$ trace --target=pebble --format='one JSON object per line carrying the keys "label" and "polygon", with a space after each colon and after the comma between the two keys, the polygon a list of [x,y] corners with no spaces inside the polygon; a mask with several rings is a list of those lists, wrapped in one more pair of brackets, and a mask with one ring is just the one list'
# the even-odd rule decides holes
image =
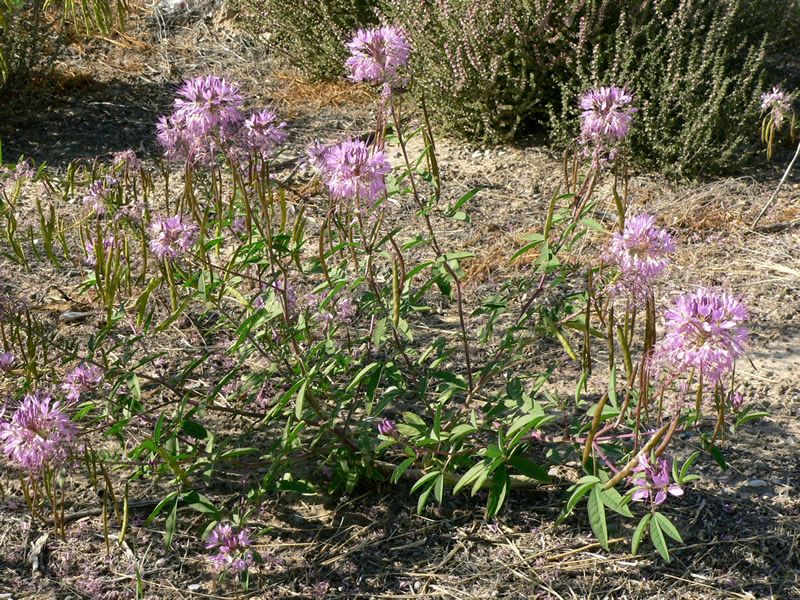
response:
{"label": "pebble", "polygon": [[59,316],[59,321],[63,323],[73,323],[83,321],[89,317],[94,313],[90,312],[67,311],[63,313]]}
{"label": "pebble", "polygon": [[202,588],[202,584],[198,583],[194,583],[196,584],[190,584],[187,586],[187,590],[192,592],[200,590]]}
{"label": "pebble", "polygon": [[759,479],[750,479],[746,484],[747,487],[756,488],[765,487],[769,485],[766,481]]}
{"label": "pebble", "polygon": [[471,157],[475,159],[480,158],[484,155],[483,154],[480,150],[477,150],[472,153]]}

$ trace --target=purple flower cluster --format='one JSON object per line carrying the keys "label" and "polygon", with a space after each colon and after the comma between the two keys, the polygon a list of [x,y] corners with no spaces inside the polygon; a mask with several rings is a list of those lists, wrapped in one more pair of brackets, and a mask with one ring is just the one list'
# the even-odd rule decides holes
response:
{"label": "purple flower cluster", "polygon": [[242,573],[252,566],[254,561],[252,551],[248,549],[252,545],[247,528],[237,532],[230,524],[219,524],[213,529],[206,542],[206,549],[216,549],[218,553],[211,557],[211,561],[218,571],[229,571],[235,573]]}
{"label": "purple flower cluster", "polygon": [[66,375],[61,387],[70,402],[77,402],[80,398],[81,393],[88,392],[99,386],[102,382],[104,378],[104,373],[102,368],[97,365],[89,364],[81,364]]}
{"label": "purple flower cluster", "polygon": [[273,157],[278,147],[285,143],[287,138],[286,123],[279,120],[276,112],[270,108],[254,113],[244,121],[242,128],[243,146],[260,156],[265,160]]}
{"label": "purple flower cluster", "polygon": [[212,164],[219,153],[226,152],[233,156],[256,154],[264,159],[274,156],[276,148],[286,140],[285,123],[278,121],[277,114],[272,110],[268,109],[257,112],[245,118],[241,111],[243,99],[238,86],[222,78],[210,75],[187,80],[178,91],[172,114],[160,118],[157,124],[157,139],[169,160],[183,160],[207,165]]}
{"label": "purple flower cluster", "polygon": [[27,394],[9,422],[0,421],[0,443],[7,458],[20,468],[33,475],[40,473],[45,466],[58,466],[65,461],[74,442],[77,430],[57,402],[53,402],[52,398],[46,394]]}
{"label": "purple flower cluster", "polygon": [[142,166],[142,162],[137,156],[134,150],[130,149],[124,151],[118,152],[113,155],[112,162],[115,168],[124,168],[131,171],[138,171]]}
{"label": "purple flower cluster", "polygon": [[671,308],[665,312],[666,335],[655,348],[654,363],[679,373],[684,373],[694,369],[706,382],[717,383],[732,370],[736,359],[744,353],[744,346],[748,337],[748,330],[745,324],[748,318],[748,310],[742,302],[728,293],[699,288],[695,291],[678,297]]}
{"label": "purple flower cluster", "polygon": [[619,269],[619,277],[612,291],[617,292],[627,292],[638,302],[642,302],[651,291],[653,284],[661,275],[669,264],[669,254],[675,251],[675,244],[670,234],[665,230],[655,226],[655,217],[643,213],[627,220],[623,231],[614,234],[605,255],[605,260]]}
{"label": "purple flower cluster", "polygon": [[792,108],[790,95],[785,92],[778,86],[774,86],[771,92],[767,92],[761,95],[761,105],[762,111],[770,113],[770,117],[776,129],[780,129],[783,122],[787,114],[791,112]]}
{"label": "purple flower cluster", "polygon": [[351,42],[346,44],[352,55],[346,60],[346,66],[350,73],[350,80],[357,82],[384,83],[384,90],[389,93],[395,88],[406,83],[401,71],[407,68],[411,51],[411,47],[402,28],[395,26],[385,26],[380,28],[366,29],[359,29]]}
{"label": "purple flower cluster", "polygon": [[150,226],[150,249],[158,259],[175,259],[190,250],[196,239],[199,229],[195,223],[188,221],[184,221],[180,215],[155,220]]}
{"label": "purple flower cluster", "polygon": [[386,191],[385,177],[391,170],[386,154],[382,150],[372,153],[366,143],[360,140],[348,140],[325,148],[318,143],[308,149],[309,163],[319,170],[331,196],[336,199],[342,199],[356,201],[360,200],[371,204],[378,200]]}
{"label": "purple flower cluster", "polygon": [[106,175],[102,178],[92,182],[87,193],[83,199],[84,206],[92,210],[99,215],[105,214],[106,210],[105,201],[117,188],[119,184],[119,180],[110,175]]}
{"label": "purple flower cluster", "polygon": [[387,418],[380,421],[377,425],[378,432],[382,435],[388,437],[397,437],[399,434],[395,422],[392,420]]}
{"label": "purple flower cluster", "polygon": [[343,293],[338,293],[333,297],[328,300],[326,308],[321,308],[328,295],[324,291],[318,294],[309,294],[306,300],[307,305],[311,310],[315,312],[316,317],[322,325],[327,326],[331,324],[335,321],[342,323],[349,323],[354,319],[358,312],[358,308],[357,304],[350,295]]}
{"label": "purple flower cluster", "polygon": [[588,90],[581,98],[579,104],[582,111],[580,116],[581,122],[581,131],[579,140],[587,153],[592,155],[593,159],[596,163],[606,160],[613,160],[616,154],[615,146],[627,136],[633,115],[638,110],[631,106],[633,95],[623,88],[612,86]]}
{"label": "purple flower cluster", "polygon": [[633,474],[631,478],[631,484],[636,487],[631,497],[632,501],[652,501],[656,506],[661,504],[667,499],[668,494],[677,497],[683,495],[684,491],[681,486],[676,483],[671,483],[671,464],[669,460],[662,458],[657,459],[656,465],[651,465],[645,454],[640,454],[638,464],[633,470]]}
{"label": "purple flower cluster", "polygon": [[14,365],[16,361],[16,357],[13,352],[5,351],[0,354],[0,370],[4,373],[10,372]]}

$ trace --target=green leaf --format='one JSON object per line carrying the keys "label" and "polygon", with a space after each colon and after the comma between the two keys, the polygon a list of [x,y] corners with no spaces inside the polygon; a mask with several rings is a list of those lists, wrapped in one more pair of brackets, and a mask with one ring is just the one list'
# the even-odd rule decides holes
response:
{"label": "green leaf", "polygon": [[190,419],[186,419],[182,421],[181,426],[184,432],[188,435],[199,440],[205,440],[208,436],[208,432],[202,424]]}
{"label": "green leaf", "polygon": [[488,460],[482,460],[469,469],[459,480],[453,488],[453,495],[457,494],[461,489],[474,481],[480,476],[483,471],[488,470]]}
{"label": "green leaf", "polygon": [[171,492],[160,501],[146,519],[145,524],[150,525],[158,516],[163,510],[165,506],[175,499],[178,495],[178,492]]}
{"label": "green leaf", "polygon": [[424,507],[433,488],[433,485],[430,485],[420,496],[418,500],[417,507],[417,513],[421,513]]}
{"label": "green leaf", "polygon": [[301,385],[296,398],[295,407],[295,415],[298,419],[302,418],[305,396],[306,396],[307,386],[308,381],[306,378]]}
{"label": "green leaf", "polygon": [[507,461],[512,467],[525,476],[530,478],[545,482],[551,481],[551,477],[548,475],[547,470],[543,467],[526,458],[519,456],[514,456]]}
{"label": "green leaf", "polygon": [[713,445],[708,446],[708,451],[723,471],[727,469],[727,465],[723,454],[719,448]]}
{"label": "green leaf", "polygon": [[700,451],[696,451],[688,457],[681,467],[678,477],[674,479],[679,483],[683,483],[686,479],[688,471],[695,462],[701,455]]}
{"label": "green leaf", "polygon": [[642,518],[636,528],[633,535],[632,540],[631,551],[632,555],[636,555],[639,547],[646,528],[652,516],[652,513],[646,513]]}
{"label": "green leaf", "polygon": [[420,478],[411,489],[411,493],[413,493],[421,487],[427,483],[430,482],[440,474],[440,471],[436,470],[423,475]]}
{"label": "green leaf", "polygon": [[666,515],[655,511],[654,517],[662,531],[669,537],[678,542],[683,543],[683,541],[677,529]]}
{"label": "green leaf", "polygon": [[497,468],[493,478],[492,487],[487,502],[486,513],[487,519],[495,516],[503,506],[507,496],[510,485],[510,480],[505,466],[503,464]]}
{"label": "green leaf", "polygon": [[217,519],[219,516],[219,511],[207,497],[193,490],[183,494],[181,498],[187,506],[199,512],[214,515]]}
{"label": "green leaf", "polygon": [[438,503],[441,504],[443,500],[444,480],[445,482],[444,473],[440,473],[439,477],[435,480],[434,485],[434,496]]}
{"label": "green leaf", "polygon": [[599,478],[593,477],[591,481],[579,483],[568,500],[562,512],[557,519],[556,523],[558,524],[563,522],[571,513],[580,500],[599,482]]}
{"label": "green leaf", "polygon": [[623,516],[630,518],[634,516],[627,505],[623,496],[614,488],[610,488],[602,492],[602,500],[605,505],[613,511]]}
{"label": "green leaf", "polygon": [[177,527],[177,511],[179,499],[176,497],[169,515],[168,516],[165,523],[165,535],[164,542],[165,548],[170,547]]}
{"label": "green leaf", "polygon": [[392,474],[390,478],[390,483],[397,483],[402,477],[408,469],[413,463],[415,459],[412,457],[410,457],[401,462],[395,469]]}
{"label": "green leaf", "polygon": [[650,524],[650,537],[654,546],[665,562],[670,563],[670,558],[668,548],[664,536],[657,519],[651,519]]}
{"label": "green leaf", "polygon": [[380,364],[376,362],[373,362],[361,369],[355,376],[349,385],[347,386],[346,391],[353,391],[365,377],[380,366]]}
{"label": "green leaf", "polygon": [[477,431],[477,428],[470,424],[463,423],[456,426],[450,431],[448,433],[449,437],[448,438],[450,442],[455,441],[461,438],[473,433]]}
{"label": "green leaf", "polygon": [[602,486],[596,483],[592,489],[588,501],[588,514],[591,527],[595,535],[603,548],[608,550],[608,533],[604,506],[602,496]]}
{"label": "green leaf", "polygon": [[372,343],[375,348],[378,349],[380,348],[386,336],[386,330],[387,322],[386,318],[382,318],[376,322],[372,337]]}

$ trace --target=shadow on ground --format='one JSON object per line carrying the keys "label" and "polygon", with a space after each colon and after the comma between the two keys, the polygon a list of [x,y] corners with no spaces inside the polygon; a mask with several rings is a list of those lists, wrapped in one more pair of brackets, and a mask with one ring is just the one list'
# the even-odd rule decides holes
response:
{"label": "shadow on ground", "polygon": [[52,167],[60,168],[77,159],[91,160],[131,148],[144,155],[154,151],[155,139],[155,120],[169,109],[176,86],[168,83],[134,82],[118,80],[98,81],[82,76],[51,78],[35,90],[6,90],[0,102],[0,138],[2,142],[3,160],[6,164],[16,162],[21,155],[31,158],[38,164],[46,163]]}

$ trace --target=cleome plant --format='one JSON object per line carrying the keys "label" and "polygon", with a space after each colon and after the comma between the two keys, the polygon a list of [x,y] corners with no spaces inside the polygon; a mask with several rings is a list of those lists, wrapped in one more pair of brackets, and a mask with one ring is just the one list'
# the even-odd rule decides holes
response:
{"label": "cleome plant", "polygon": [[[84,476],[101,495],[106,545],[123,544],[141,489],[158,490],[146,521],[163,523],[165,545],[174,545],[184,508],[197,512],[191,531],[203,539],[215,569],[246,589],[266,561],[253,547],[260,531],[249,523],[265,498],[278,493],[347,493],[371,481],[391,482],[416,495],[418,511],[462,492],[485,499],[487,519],[500,514],[510,494],[527,487],[564,492],[560,523],[583,511],[600,546],[609,547],[609,528],[629,525],[633,554],[648,541],[666,562],[682,535],[663,507],[687,492],[696,460],[706,452],[724,469],[723,443],[739,426],[765,415],[744,404],[734,377],[748,340],[748,310],[742,299],[725,290],[696,286],[667,296],[664,283],[677,242],[652,214],[634,214],[628,194],[627,141],[641,111],[631,90],[611,85],[594,87],[579,97],[580,133],[564,156],[563,180],[523,244],[507,257],[528,265],[484,298],[468,298],[463,265],[473,255],[442,242],[441,226],[470,227],[470,204],[479,188],[454,198],[443,179],[426,104],[408,101],[413,53],[403,28],[388,26],[356,32],[345,67],[352,81],[376,88],[375,130],[366,135],[313,144],[302,161],[313,179],[296,184],[281,151],[292,131],[271,107],[245,110],[248,100],[235,83],[211,74],[186,81],[177,92],[172,111],[154,126],[164,159],[152,167],[129,151],[90,166],[75,164],[59,177],[26,161],[5,170],[0,209],[4,257],[29,271],[45,260],[57,269],[78,269],[80,283],[66,293],[101,311],[99,325],[80,343],[49,326],[32,306],[8,294],[0,299],[0,370],[14,391],[0,415],[1,458],[16,471],[32,518],[67,538],[70,508]],[[74,211],[65,210],[68,200],[83,197]],[[37,215],[25,230],[22,214]]]}

